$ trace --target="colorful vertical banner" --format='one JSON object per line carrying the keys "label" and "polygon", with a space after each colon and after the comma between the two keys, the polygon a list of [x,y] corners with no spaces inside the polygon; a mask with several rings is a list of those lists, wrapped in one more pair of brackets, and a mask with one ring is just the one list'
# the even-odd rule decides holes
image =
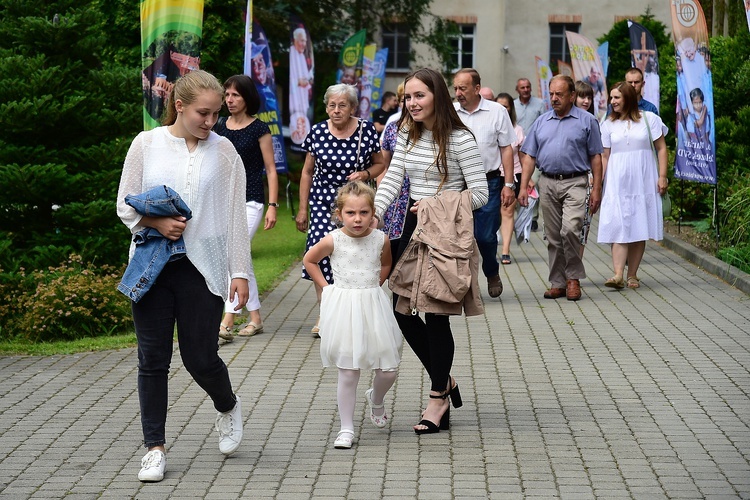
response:
{"label": "colorful vertical banner", "polygon": [[199,69],[203,14],[203,0],[140,0],[142,66],[143,114],[144,131],[160,126],[160,121],[174,83],[179,77],[195,69]]}
{"label": "colorful vertical banner", "polygon": [[247,54],[247,43],[246,48],[245,61],[250,61],[250,67],[245,67],[245,71],[253,80],[260,96],[260,108],[257,116],[268,125],[272,135],[272,142],[277,172],[282,174],[288,171],[280,116],[276,94],[276,87],[271,55],[266,35],[264,31],[258,22],[252,21],[251,41],[249,48],[251,54]]}
{"label": "colorful vertical banner", "polygon": [[575,32],[565,31],[570,53],[573,70],[577,80],[581,80],[590,85],[594,92],[594,106],[595,114],[599,119],[603,118],[606,114],[608,95],[602,64],[595,45],[587,38]]}
{"label": "colorful vertical banner", "polygon": [[606,80],[608,73],[609,57],[608,53],[609,47],[609,43],[610,42],[606,41],[598,46],[597,50],[600,60],[602,64],[603,74]]}
{"label": "colorful vertical banner", "polygon": [[744,4],[746,15],[748,27],[749,30],[750,28],[750,1],[748,0],[744,0]]}
{"label": "colorful vertical banner", "polygon": [[660,95],[659,85],[660,81],[658,62],[658,52],[654,38],[648,30],[643,26],[628,19],[628,22],[631,47],[631,66],[639,69],[643,72],[644,78],[644,86],[642,92],[642,97],[656,106],[657,111],[659,107]]}
{"label": "colorful vertical banner", "polygon": [[371,108],[371,113],[381,107],[382,101],[382,95],[384,91],[386,69],[388,54],[388,47],[377,50],[374,61],[372,87]]}
{"label": "colorful vertical banner", "polygon": [[550,101],[549,88],[550,81],[553,75],[548,63],[536,55],[535,59],[537,71],[537,85],[539,96],[544,102],[547,110],[551,109]]}
{"label": "colorful vertical banner", "polygon": [[371,108],[373,84],[374,72],[374,65],[377,48],[376,44],[369,44],[363,48],[362,65],[362,71],[360,79],[360,84],[359,107],[357,112],[357,116],[362,119],[371,121]]}
{"label": "colorful vertical banner", "polygon": [[716,173],[712,77],[710,66],[709,38],[704,14],[699,3],[694,0],[671,0],[672,31],[676,55],[676,80],[678,96],[676,110],[677,142],[675,166],[675,178],[710,184],[716,184]]}
{"label": "colorful vertical banner", "polygon": [[314,59],[312,43],[309,33],[304,24],[298,17],[292,16],[290,22],[289,79],[289,126],[292,150],[299,152],[303,151],[300,146],[309,132],[313,118],[313,108]]}
{"label": "colorful vertical banner", "polygon": [[357,86],[358,90],[360,87],[360,80],[364,45],[366,37],[366,30],[360,30],[349,38],[344,44],[340,53],[338,65],[339,65],[336,78],[336,83],[344,83]]}

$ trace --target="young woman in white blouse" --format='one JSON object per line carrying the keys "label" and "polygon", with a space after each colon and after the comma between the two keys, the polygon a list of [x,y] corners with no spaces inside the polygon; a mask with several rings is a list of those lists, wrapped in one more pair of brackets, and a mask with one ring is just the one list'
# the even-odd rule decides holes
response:
{"label": "young woman in white blouse", "polygon": [[[149,226],[173,242],[183,237],[186,250],[185,257],[167,263],[145,295],[132,306],[138,346],[138,387],[144,443],[148,450],[142,461],[139,480],[151,482],[163,480],[166,466],[165,449],[165,426],[168,402],[168,375],[173,349],[174,328],[176,323],[180,352],[185,368],[211,398],[217,411],[216,428],[219,434],[219,449],[224,455],[236,451],[242,437],[242,420],[240,400],[233,392],[227,368],[217,351],[218,337],[216,326],[221,320],[224,301],[235,295],[241,305],[248,301],[249,240],[245,211],[245,173],[242,162],[231,142],[211,131],[218,118],[225,89],[215,77],[203,71],[193,71],[179,79],[173,88],[162,127],[140,133],[131,144],[125,161],[117,198],[117,212],[122,221],[134,234]],[[141,216],[123,201],[128,194],[136,195],[163,185],[173,188],[192,211],[192,218]],[[131,259],[135,249],[131,244]]]}

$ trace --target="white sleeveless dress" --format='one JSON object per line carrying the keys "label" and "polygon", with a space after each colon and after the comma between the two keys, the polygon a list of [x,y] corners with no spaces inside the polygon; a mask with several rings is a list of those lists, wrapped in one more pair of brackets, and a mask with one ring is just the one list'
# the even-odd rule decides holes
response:
{"label": "white sleeveless dress", "polygon": [[394,316],[391,299],[379,285],[380,269],[380,260],[386,236],[380,231],[374,230],[367,236],[356,238],[348,236],[339,228],[330,233],[334,242],[334,248],[330,258],[335,283],[323,289],[320,308],[320,349],[323,366],[333,366],[346,369],[380,369],[386,371],[396,370],[400,362],[402,345],[402,335]]}

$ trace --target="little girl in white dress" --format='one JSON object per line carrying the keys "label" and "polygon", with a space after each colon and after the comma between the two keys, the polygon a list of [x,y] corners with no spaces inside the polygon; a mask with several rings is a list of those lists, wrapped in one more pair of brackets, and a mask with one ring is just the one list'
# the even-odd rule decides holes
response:
{"label": "little girl in white dress", "polygon": [[[323,367],[336,366],[339,370],[337,395],[341,427],[334,444],[335,448],[351,448],[354,435],[353,419],[357,386],[362,369],[375,370],[373,385],[365,394],[371,421],[376,427],[384,427],[388,421],[383,402],[385,395],[396,380],[402,345],[401,331],[394,317],[391,301],[381,287],[388,275],[391,265],[391,252],[388,238],[384,233],[373,228],[375,192],[363,182],[349,182],[338,190],[334,215],[344,226],[328,234],[305,254],[303,262],[308,273],[315,283],[322,287],[320,326],[321,343],[320,348]],[[327,283],[317,263],[329,255],[334,277],[333,286]]]}

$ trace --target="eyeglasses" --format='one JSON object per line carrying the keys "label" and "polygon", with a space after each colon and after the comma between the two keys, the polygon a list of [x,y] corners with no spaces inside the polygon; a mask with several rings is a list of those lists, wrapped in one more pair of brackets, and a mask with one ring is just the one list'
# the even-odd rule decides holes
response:
{"label": "eyeglasses", "polygon": [[327,105],[327,109],[332,111],[337,109],[344,110],[348,109],[351,106],[347,103],[335,104],[336,103],[331,103]]}

